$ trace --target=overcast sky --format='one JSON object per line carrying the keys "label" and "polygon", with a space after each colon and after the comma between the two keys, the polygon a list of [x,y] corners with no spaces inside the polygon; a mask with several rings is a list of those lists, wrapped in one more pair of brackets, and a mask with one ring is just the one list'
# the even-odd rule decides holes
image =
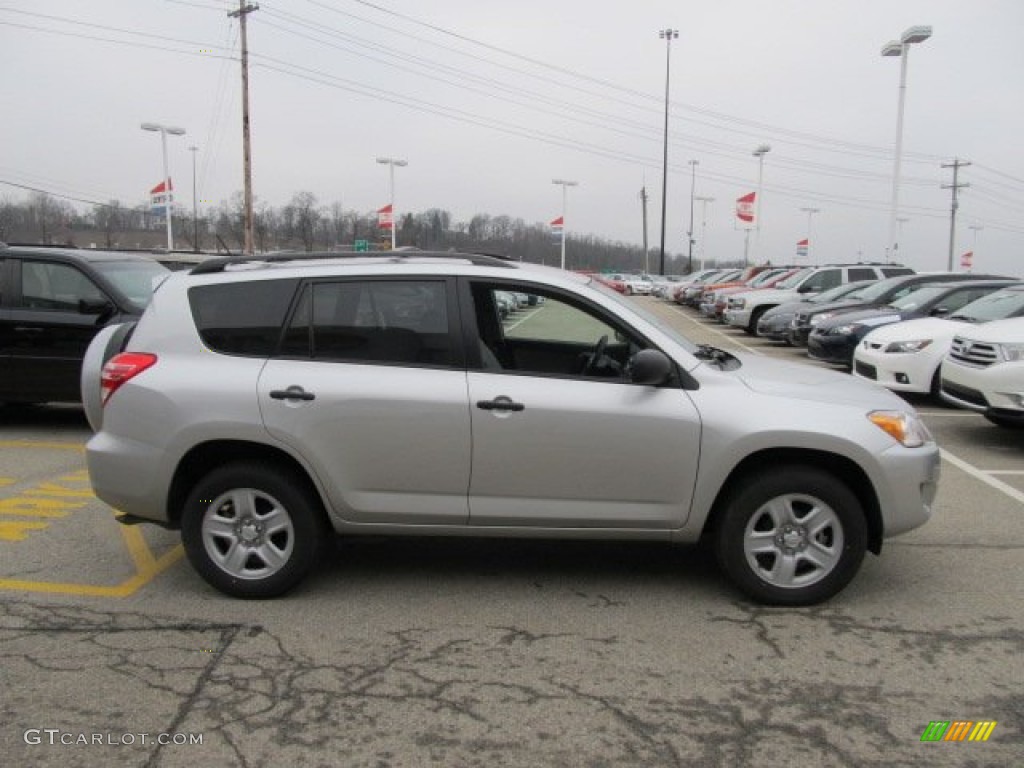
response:
{"label": "overcast sky", "polygon": [[[973,164],[961,169],[956,255],[974,249],[976,270],[1024,274],[1024,97],[1023,1],[1015,0],[711,0],[707,2],[582,0],[496,2],[492,0],[263,0],[248,18],[254,192],[258,202],[282,206],[298,191],[311,191],[323,206],[339,200],[345,208],[367,213],[388,202],[388,172],[374,158],[388,156],[409,161],[395,172],[397,212],[442,208],[463,222],[479,212],[547,223],[561,213],[562,191],[551,179],[578,181],[568,193],[567,230],[640,245],[643,239],[641,187],[648,188],[648,241],[656,254],[660,241],[666,50],[659,29],[679,30],[671,46],[667,250],[685,253],[692,183],[697,197],[711,197],[704,230],[700,200],[695,205],[696,257],[741,258],[745,240],[735,215],[735,199],[758,186],[757,145],[771,145],[763,166],[762,229],[751,241],[752,258],[792,261],[811,224],[812,260],[884,260],[888,229],[900,69],[899,58],[882,58],[881,47],[912,25],[932,25],[932,38],[911,48],[908,61],[901,202],[901,259],[921,271],[946,268],[949,237],[952,169],[940,167],[958,157]],[[169,138],[170,165],[181,203],[191,206],[193,144],[201,205],[217,205],[242,187],[241,113],[238,21],[226,13],[239,4],[218,0],[0,0],[0,196],[18,201],[28,194],[12,183],[95,201],[141,203],[162,174],[159,137],[139,129],[142,121],[181,126],[188,135]]]}

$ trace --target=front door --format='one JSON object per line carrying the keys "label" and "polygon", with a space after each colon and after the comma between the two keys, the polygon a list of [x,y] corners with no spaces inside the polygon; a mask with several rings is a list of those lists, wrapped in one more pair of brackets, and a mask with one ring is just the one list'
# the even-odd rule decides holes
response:
{"label": "front door", "polygon": [[470,489],[470,523],[475,526],[535,526],[555,528],[619,528],[670,529],[682,526],[687,516],[699,458],[700,420],[692,401],[678,384],[656,388],[630,384],[626,367],[631,356],[647,345],[639,335],[602,310],[556,292],[540,293],[537,303],[496,322],[492,296],[504,286],[474,281],[467,286],[483,349],[479,369],[468,373],[473,442],[473,468]]}

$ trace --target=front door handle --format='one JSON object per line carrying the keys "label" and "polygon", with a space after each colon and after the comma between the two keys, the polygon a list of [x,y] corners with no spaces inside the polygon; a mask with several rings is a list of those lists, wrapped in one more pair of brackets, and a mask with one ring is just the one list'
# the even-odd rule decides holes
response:
{"label": "front door handle", "polygon": [[515,402],[506,396],[499,396],[492,400],[485,400],[477,401],[476,405],[479,409],[491,411],[506,411],[517,412],[525,410],[525,405],[521,403]]}
{"label": "front door handle", "polygon": [[304,390],[301,386],[293,385],[284,390],[274,390],[270,391],[269,395],[272,399],[279,400],[296,400],[311,401],[315,399],[315,394]]}

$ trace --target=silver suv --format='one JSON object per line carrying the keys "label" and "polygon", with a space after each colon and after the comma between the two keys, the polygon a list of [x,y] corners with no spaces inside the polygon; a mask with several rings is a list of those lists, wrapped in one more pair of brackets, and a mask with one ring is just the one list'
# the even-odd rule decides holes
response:
{"label": "silver suv", "polygon": [[[734,584],[759,602],[795,605],[816,603],[837,593],[853,578],[867,549],[878,554],[882,541],[928,521],[939,475],[939,449],[911,407],[886,389],[840,374],[696,345],[588,276],[476,255],[403,253],[401,257],[279,258],[243,261],[217,260],[171,276],[159,287],[138,325],[105,330],[91,345],[83,371],[83,399],[95,434],[87,446],[88,469],[97,496],[122,512],[122,523],[150,522],[180,530],[188,558],[209,584],[230,595],[262,598],[292,588],[314,565],[331,533],[533,537],[708,542]],[[500,291],[538,298],[502,319],[495,299]]]}

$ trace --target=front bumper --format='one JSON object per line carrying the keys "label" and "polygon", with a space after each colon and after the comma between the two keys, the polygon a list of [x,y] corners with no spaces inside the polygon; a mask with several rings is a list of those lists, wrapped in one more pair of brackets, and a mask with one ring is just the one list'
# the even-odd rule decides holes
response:
{"label": "front bumper", "polygon": [[880,466],[884,476],[884,483],[878,488],[883,527],[883,539],[901,534],[923,525],[932,517],[941,471],[941,454],[935,442],[918,448],[907,448],[899,444],[882,453]]}
{"label": "front bumper", "polygon": [[1019,417],[1024,421],[1024,362],[999,363],[985,367],[965,366],[947,356],[943,361],[941,393],[943,399],[959,407],[982,413],[989,413],[1015,419]]}
{"label": "front bumper", "polygon": [[852,372],[857,377],[877,382],[889,389],[895,391],[928,394],[931,390],[931,384],[937,365],[941,360],[928,355],[924,352],[910,353],[885,353],[880,350],[866,349],[862,343],[855,351]]}
{"label": "front bumper", "polygon": [[725,321],[729,326],[746,327],[749,323],[751,314],[749,309],[744,308],[740,309],[729,307],[724,314]]}
{"label": "front bumper", "polygon": [[841,335],[821,334],[813,331],[808,337],[807,342],[808,356],[816,360],[833,364],[847,366],[852,366],[853,356],[859,339],[847,334]]}

